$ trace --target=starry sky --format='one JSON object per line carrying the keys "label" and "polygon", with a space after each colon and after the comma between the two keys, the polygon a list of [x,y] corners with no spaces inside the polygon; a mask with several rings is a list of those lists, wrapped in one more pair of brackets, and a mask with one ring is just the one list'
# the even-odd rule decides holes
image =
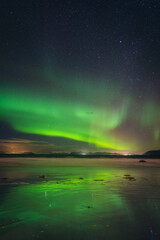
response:
{"label": "starry sky", "polygon": [[101,0],[41,0],[37,1],[31,0],[1,0],[0,26],[1,32],[0,49],[0,152],[7,153],[21,153],[25,152],[44,153],[81,151],[82,152],[94,152],[143,153],[149,150],[160,149],[160,0],[117,0],[113,1]]}

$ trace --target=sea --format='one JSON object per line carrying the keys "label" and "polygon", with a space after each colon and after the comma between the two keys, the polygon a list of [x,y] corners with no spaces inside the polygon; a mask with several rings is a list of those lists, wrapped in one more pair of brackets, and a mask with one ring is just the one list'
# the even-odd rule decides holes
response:
{"label": "sea", "polygon": [[0,158],[0,240],[30,240],[34,239],[49,240],[113,240],[160,240],[160,159],[146,159],[145,162],[139,162],[141,159],[124,159],[108,158],[104,159],[66,158]]}

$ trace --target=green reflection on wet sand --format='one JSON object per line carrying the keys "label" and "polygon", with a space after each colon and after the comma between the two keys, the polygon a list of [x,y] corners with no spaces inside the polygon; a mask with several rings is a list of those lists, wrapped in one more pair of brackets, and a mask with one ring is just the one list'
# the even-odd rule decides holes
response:
{"label": "green reflection on wet sand", "polygon": [[[1,209],[1,220],[4,233],[9,227],[14,236],[18,230],[18,234],[24,232],[29,228],[30,236],[34,237],[37,232],[42,233],[48,232],[51,236],[53,228],[56,233],[57,234],[68,231],[74,233],[78,231],[100,231],[101,228],[109,229],[113,213],[115,212],[117,216],[126,215],[130,214],[127,205],[127,204],[123,198],[118,192],[115,175],[111,172],[102,170],[98,171],[95,167],[89,174],[82,177],[78,174],[70,177],[67,175],[69,168],[60,168],[59,171],[63,171],[64,175],[62,179],[60,178],[54,180],[42,179],[38,183],[30,184],[20,181],[14,181],[10,184],[15,186],[9,189],[8,193],[4,195],[3,205]],[[15,239],[21,239],[22,236],[18,235]]]}
{"label": "green reflection on wet sand", "polygon": [[[159,213],[160,204],[158,202],[159,191],[156,191],[157,188],[152,188],[151,184],[159,183],[159,175],[153,177],[149,185],[146,178],[150,173],[145,169],[113,168],[79,167],[71,167],[23,168],[10,169],[8,175],[12,175],[12,180],[2,181],[0,186],[4,188],[1,193],[0,222],[1,239],[9,240],[14,239],[20,240],[25,239],[87,239],[89,238],[94,240],[99,239],[124,239],[128,240],[136,239],[155,240],[159,239],[152,234],[152,226],[156,227],[160,220]],[[38,178],[42,172],[46,174],[44,178]],[[157,169],[152,172],[158,174]],[[129,177],[123,176],[129,173]],[[6,174],[8,168],[5,168]],[[23,172],[24,179],[21,174]],[[151,198],[151,190],[153,194]]]}

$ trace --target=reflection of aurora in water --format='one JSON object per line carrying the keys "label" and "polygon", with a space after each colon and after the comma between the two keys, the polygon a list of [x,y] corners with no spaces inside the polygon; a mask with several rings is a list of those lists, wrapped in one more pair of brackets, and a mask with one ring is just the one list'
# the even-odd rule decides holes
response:
{"label": "reflection of aurora in water", "polygon": [[[99,210],[104,211],[109,214],[111,208],[117,211],[124,207],[123,199],[117,194],[110,191],[110,190],[106,192],[107,196],[102,197],[101,195],[102,187],[98,184],[92,183],[93,187],[91,184],[84,183],[84,184],[75,183],[71,182],[72,183],[57,183],[51,183],[35,184],[27,186],[17,186],[16,195],[14,191],[9,194],[8,198],[12,200],[12,204],[15,205],[18,199],[24,198],[26,200],[23,202],[19,202],[20,212],[16,208],[16,212],[12,213],[15,217],[24,221],[28,221],[28,217],[31,221],[40,220],[45,217],[53,217],[56,213],[56,219],[52,219],[55,224],[60,217],[59,221],[62,221],[62,215],[63,217],[63,222],[65,217],[67,218],[69,213],[72,220],[78,217],[80,221],[88,221],[88,218],[95,218],[98,216],[96,214]],[[88,207],[96,208],[96,211],[92,208],[92,214],[90,217]],[[104,210],[104,200],[107,200],[110,204],[105,206]],[[30,207],[28,208],[28,203]],[[24,212],[22,210],[23,208]]]}
{"label": "reflection of aurora in water", "polygon": [[[5,197],[3,205],[3,209],[1,209],[1,222],[7,222],[7,219],[16,219],[17,223],[14,224],[15,226],[10,225],[9,228],[16,228],[16,225],[23,228],[23,224],[27,226],[31,224],[33,229],[29,229],[33,234],[40,226],[51,233],[52,230],[60,232],[62,227],[64,232],[69,228],[72,231],[79,231],[81,227],[85,231],[89,229],[95,230],[100,224],[106,229],[109,220],[111,221],[113,212],[115,212],[117,217],[120,216],[129,216],[129,209],[126,202],[119,193],[116,185],[114,171],[107,171],[92,169],[86,177],[86,174],[82,180],[78,178],[79,174],[75,176],[75,173],[79,173],[78,169],[74,169],[68,171],[68,169],[61,168],[54,171],[60,174],[63,170],[67,175],[70,171],[74,170],[74,177],[68,177],[65,176],[56,178],[54,181],[48,181],[42,180],[42,183],[26,185],[23,181],[15,182],[19,186],[11,188],[9,192]],[[85,175],[88,169],[84,169]],[[50,225],[46,229],[45,225]]]}
{"label": "reflection of aurora in water", "polygon": [[[21,240],[23,235],[27,237],[22,239],[37,238],[37,236],[41,239],[51,239],[55,237],[59,239],[76,239],[87,239],[90,237],[94,239],[106,237],[114,240],[121,236],[127,240],[129,235],[131,240],[138,239],[140,235],[143,237],[139,239],[149,240],[155,236],[155,231],[158,231],[158,224],[160,219],[159,214],[160,209],[158,185],[160,180],[159,177],[158,169],[135,168],[87,167],[38,167],[28,168],[5,169],[7,176],[12,176],[12,181],[2,182],[1,187],[5,186],[5,192],[1,191],[1,206],[0,210],[1,236],[8,240],[13,236]],[[135,177],[136,181],[128,180],[123,177],[128,173]],[[37,178],[41,173],[46,173],[46,179]],[[22,178],[21,172],[26,176]],[[151,229],[153,234],[149,234]],[[154,190],[151,186],[154,185]],[[12,222],[13,218],[15,222]]]}

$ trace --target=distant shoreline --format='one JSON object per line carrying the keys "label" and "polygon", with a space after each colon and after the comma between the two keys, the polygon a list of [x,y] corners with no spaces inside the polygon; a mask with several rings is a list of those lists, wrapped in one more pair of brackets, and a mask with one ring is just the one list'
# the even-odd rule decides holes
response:
{"label": "distant shoreline", "polygon": [[0,158],[128,158],[141,159],[139,158],[146,159],[160,159],[160,155],[118,155],[106,154],[102,155],[94,154],[84,154],[86,155],[81,154],[63,153],[56,153],[54,154],[0,154]]}

